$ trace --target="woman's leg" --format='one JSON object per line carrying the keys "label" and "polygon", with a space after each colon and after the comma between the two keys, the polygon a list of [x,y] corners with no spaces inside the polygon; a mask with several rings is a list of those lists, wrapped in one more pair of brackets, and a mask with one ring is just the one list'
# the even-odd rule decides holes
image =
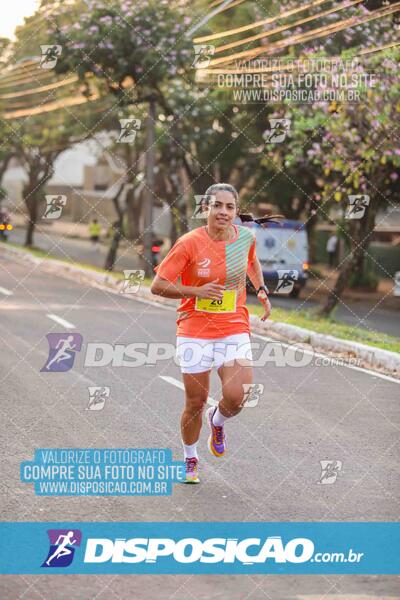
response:
{"label": "woman's leg", "polygon": [[210,381],[210,371],[198,373],[183,373],[183,381],[185,388],[185,405],[181,420],[181,430],[182,440],[184,445],[193,445],[198,441],[202,424],[202,414],[208,397]]}
{"label": "woman's leg", "polygon": [[222,365],[218,370],[219,375],[222,383],[222,398],[217,408],[210,408],[207,412],[207,419],[211,432],[208,441],[208,447],[210,451],[214,456],[221,457],[225,454],[226,448],[226,438],[224,432],[224,427],[225,421],[239,413],[242,409],[244,397],[244,384],[251,384],[253,380],[251,363],[241,358],[240,361],[235,360],[231,363]]}
{"label": "woman's leg", "polygon": [[[218,370],[222,385],[222,398],[219,403],[217,412],[227,418],[234,416],[241,411],[244,397],[244,384],[252,384],[253,380],[253,370],[250,362],[240,358],[240,361],[234,361],[232,365],[222,365]],[[218,421],[218,413],[215,420]],[[219,424],[214,421],[214,424]]]}

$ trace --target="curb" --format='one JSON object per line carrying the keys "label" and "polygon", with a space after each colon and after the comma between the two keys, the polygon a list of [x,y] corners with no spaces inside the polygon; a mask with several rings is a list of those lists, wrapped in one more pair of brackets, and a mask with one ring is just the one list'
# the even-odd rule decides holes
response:
{"label": "curb", "polygon": [[[271,334],[276,335],[286,340],[309,345],[315,349],[350,355],[361,360],[376,369],[384,369],[394,374],[400,374],[400,354],[372,346],[338,338],[296,326],[270,320],[263,323],[254,315],[250,315],[250,324],[253,331],[266,335]],[[57,273],[75,280],[80,279],[92,284],[96,283],[116,291],[122,287],[123,280],[117,280],[112,274],[106,274],[51,258],[39,258],[24,250],[2,246],[4,252],[32,262],[37,265],[56,267]],[[132,294],[134,300],[138,298],[144,301],[176,307],[178,301],[153,295],[148,287],[142,286],[137,293]]]}

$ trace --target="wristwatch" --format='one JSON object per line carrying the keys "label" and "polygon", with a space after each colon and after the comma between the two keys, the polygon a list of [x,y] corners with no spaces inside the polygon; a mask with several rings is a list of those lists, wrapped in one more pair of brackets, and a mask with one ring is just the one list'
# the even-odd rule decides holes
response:
{"label": "wristwatch", "polygon": [[268,296],[269,292],[269,288],[268,290],[267,286],[263,285],[261,286],[260,286],[256,293],[257,297],[260,292],[260,291],[264,291],[267,296]]}

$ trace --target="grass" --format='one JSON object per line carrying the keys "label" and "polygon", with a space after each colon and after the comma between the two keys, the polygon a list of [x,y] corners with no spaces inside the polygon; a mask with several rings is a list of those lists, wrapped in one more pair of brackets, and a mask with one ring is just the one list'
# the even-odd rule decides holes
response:
{"label": "grass", "polygon": [[[332,317],[328,318],[324,318],[317,316],[315,311],[309,310],[288,311],[279,307],[274,307],[273,296],[272,299],[272,305],[273,307],[271,317],[274,321],[294,325],[320,333],[369,345],[394,352],[400,352],[400,338],[379,332],[372,331],[344,324],[337,321]],[[105,274],[111,274],[116,280],[120,280],[124,278],[123,273],[118,271],[114,272],[110,272],[98,267],[88,264],[80,263],[67,259],[61,259],[42,250],[34,248],[29,249],[17,244],[6,242],[6,245],[25,250],[38,257],[43,258],[51,258],[77,266]],[[263,311],[261,305],[248,305],[249,314],[261,315]],[[144,285],[150,286],[152,280],[149,278],[144,278]]]}
{"label": "grass", "polygon": [[[275,321],[297,326],[317,332],[333,336],[339,338],[353,341],[369,345],[394,352],[400,352],[400,338],[383,333],[360,328],[338,322],[333,318],[327,318],[319,317],[314,310],[306,310],[290,311],[277,307],[274,308],[273,296],[271,299],[272,309],[271,318]],[[262,306],[250,305],[248,307],[250,314],[261,315],[263,312]]]}

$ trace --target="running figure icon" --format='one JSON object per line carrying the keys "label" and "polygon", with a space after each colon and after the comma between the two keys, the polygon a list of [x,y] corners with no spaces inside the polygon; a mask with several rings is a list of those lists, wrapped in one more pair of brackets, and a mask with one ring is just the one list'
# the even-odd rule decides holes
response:
{"label": "running figure icon", "polygon": [[74,351],[76,347],[75,344],[71,344],[74,338],[71,334],[65,339],[60,339],[55,348],[59,350],[52,359],[47,363],[46,368],[48,370],[50,369],[51,365],[55,363],[58,364],[62,361],[70,359],[71,355],[66,351],[70,350]]}
{"label": "running figure icon", "polygon": [[50,566],[50,564],[54,559],[58,559],[65,556],[72,554],[72,550],[67,545],[74,545],[78,541],[75,539],[73,539],[74,533],[73,531],[69,531],[66,535],[60,535],[55,543],[57,547],[55,551],[46,561],[46,565]]}
{"label": "running figure icon", "polygon": [[50,543],[50,546],[45,559],[41,566],[44,568],[64,568],[69,566],[73,562],[76,550],[81,546],[82,538],[82,532],[78,529],[71,529],[51,529],[47,531]]}
{"label": "running figure icon", "polygon": [[49,355],[45,363],[40,372],[65,372],[69,370],[73,367],[76,353],[81,350],[83,339],[81,334],[77,333],[65,334],[67,333],[50,333],[46,335],[49,346]]}

